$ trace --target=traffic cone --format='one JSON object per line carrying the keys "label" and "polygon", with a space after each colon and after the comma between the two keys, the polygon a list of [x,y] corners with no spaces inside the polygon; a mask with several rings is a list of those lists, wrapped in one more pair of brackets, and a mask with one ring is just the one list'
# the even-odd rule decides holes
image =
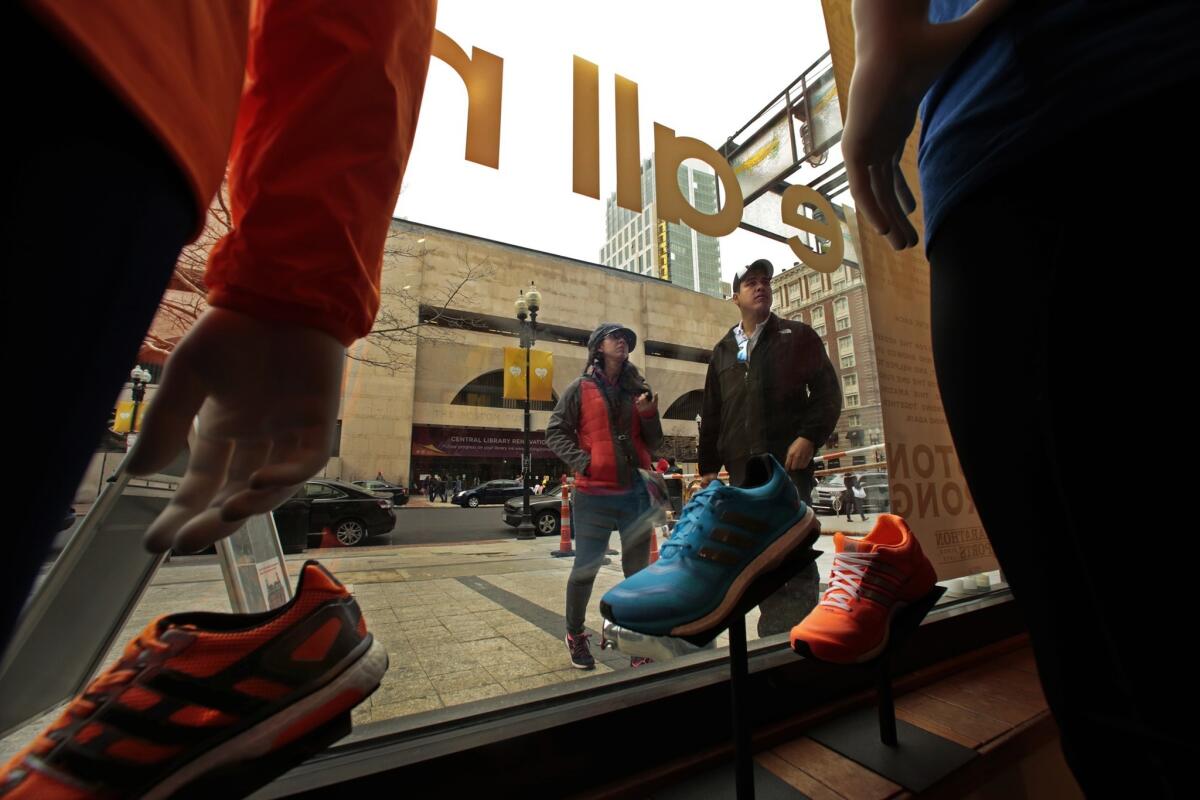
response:
{"label": "traffic cone", "polygon": [[649,564],[653,564],[659,559],[659,551],[657,537],[659,526],[655,525],[651,529]]}
{"label": "traffic cone", "polygon": [[322,535],[320,543],[320,548],[333,548],[340,547],[341,544],[334,535],[331,527],[327,526],[322,529]]}
{"label": "traffic cone", "polygon": [[570,521],[570,490],[569,479],[564,477],[562,485],[562,503],[560,513],[560,549],[551,552],[552,557],[574,557],[575,553],[572,546],[571,528]]}

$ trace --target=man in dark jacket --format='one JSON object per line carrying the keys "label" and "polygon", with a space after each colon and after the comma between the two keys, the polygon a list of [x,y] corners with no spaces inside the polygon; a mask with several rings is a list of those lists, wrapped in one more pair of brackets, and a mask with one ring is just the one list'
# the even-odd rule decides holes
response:
{"label": "man in dark jacket", "polygon": [[[704,485],[715,479],[722,465],[728,470],[732,485],[742,484],[746,462],[754,454],[771,453],[788,471],[803,501],[810,504],[814,478],[813,455],[833,430],[840,414],[842,398],[837,375],[816,332],[801,322],[781,319],[771,313],[773,266],[767,259],[760,259],[738,270],[733,280],[733,299],[743,318],[714,348],[706,379],[699,437],[699,467]],[[816,605],[820,578],[813,563],[760,606],[759,636],[788,631]]]}

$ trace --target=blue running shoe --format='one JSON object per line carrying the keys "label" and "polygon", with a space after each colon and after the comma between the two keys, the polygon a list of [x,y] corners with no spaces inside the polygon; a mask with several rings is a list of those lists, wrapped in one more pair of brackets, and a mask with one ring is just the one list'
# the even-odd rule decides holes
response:
{"label": "blue running shoe", "polygon": [[622,581],[601,598],[601,615],[615,624],[646,635],[687,637],[702,634],[725,624],[755,580],[779,567],[796,549],[813,543],[820,531],[814,512],[799,499],[798,493],[781,464],[769,454],[752,457],[747,466],[745,484],[741,487],[724,486],[716,480],[693,498],[683,510],[671,536],[661,544],[659,561]]}

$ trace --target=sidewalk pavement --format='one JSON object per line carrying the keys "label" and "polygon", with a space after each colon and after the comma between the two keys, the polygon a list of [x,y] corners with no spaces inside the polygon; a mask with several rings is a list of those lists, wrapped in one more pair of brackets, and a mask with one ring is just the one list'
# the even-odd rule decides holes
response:
{"label": "sidewalk pavement", "polygon": [[412,508],[460,508],[457,505],[449,502],[436,501],[430,501],[425,495],[410,495],[407,503],[399,508],[407,507]]}

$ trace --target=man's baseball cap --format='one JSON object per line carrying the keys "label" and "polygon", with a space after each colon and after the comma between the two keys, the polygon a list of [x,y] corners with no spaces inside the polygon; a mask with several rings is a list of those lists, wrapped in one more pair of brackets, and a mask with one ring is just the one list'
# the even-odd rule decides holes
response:
{"label": "man's baseball cap", "polygon": [[774,270],[772,263],[766,259],[759,259],[751,263],[738,269],[734,274],[732,286],[734,294],[738,292],[741,280],[751,271],[757,269],[764,271],[768,279],[773,278]]}

